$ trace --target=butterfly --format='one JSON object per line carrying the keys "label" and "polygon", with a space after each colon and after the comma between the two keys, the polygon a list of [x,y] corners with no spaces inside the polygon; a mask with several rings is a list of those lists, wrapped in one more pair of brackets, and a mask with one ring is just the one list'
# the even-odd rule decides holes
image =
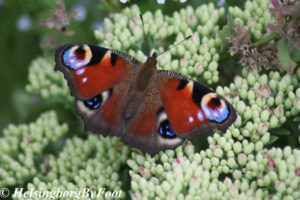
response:
{"label": "butterfly", "polygon": [[130,145],[148,153],[152,156],[163,150],[176,148],[187,139],[191,139],[200,134],[214,129],[218,129],[224,132],[236,119],[237,115],[232,105],[224,98],[205,86],[188,77],[174,71],[162,70],[157,70],[157,53],[155,52],[142,63],[124,52],[86,44],[66,44],[57,49],[55,57],[56,63],[55,69],[62,71],[71,91],[71,95],[75,97],[76,111],[83,118],[85,130],[99,133],[103,135],[120,136]]}

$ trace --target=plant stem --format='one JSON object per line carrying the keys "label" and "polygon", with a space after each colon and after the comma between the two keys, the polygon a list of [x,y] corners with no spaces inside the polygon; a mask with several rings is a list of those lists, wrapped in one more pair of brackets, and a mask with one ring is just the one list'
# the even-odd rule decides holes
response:
{"label": "plant stem", "polygon": [[276,33],[272,33],[266,37],[263,38],[259,40],[254,43],[255,46],[259,46],[267,43],[273,40],[280,38],[280,35]]}

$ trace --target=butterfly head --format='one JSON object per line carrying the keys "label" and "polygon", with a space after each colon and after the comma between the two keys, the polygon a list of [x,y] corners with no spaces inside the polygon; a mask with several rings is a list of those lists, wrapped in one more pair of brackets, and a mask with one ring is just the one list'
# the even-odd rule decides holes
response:
{"label": "butterfly head", "polygon": [[156,57],[157,59],[157,52],[156,51],[151,55],[153,56],[148,57],[146,63],[148,66],[156,68],[157,61]]}

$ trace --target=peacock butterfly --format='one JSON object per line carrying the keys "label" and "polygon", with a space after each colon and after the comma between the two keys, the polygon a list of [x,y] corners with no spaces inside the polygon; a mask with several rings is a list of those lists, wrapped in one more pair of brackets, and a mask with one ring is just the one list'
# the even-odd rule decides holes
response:
{"label": "peacock butterfly", "polygon": [[224,132],[235,120],[237,116],[233,106],[223,97],[188,77],[173,71],[161,70],[156,69],[157,57],[156,51],[143,64],[131,56],[122,52],[92,45],[82,44],[66,44],[57,49],[55,57],[56,63],[55,69],[62,71],[71,91],[71,95],[75,97],[76,110],[84,121],[85,130],[100,133],[104,136],[111,135],[121,137],[132,146],[138,148],[152,156],[165,149],[173,149],[182,144],[185,139],[190,139],[204,132],[214,129],[218,129]]}

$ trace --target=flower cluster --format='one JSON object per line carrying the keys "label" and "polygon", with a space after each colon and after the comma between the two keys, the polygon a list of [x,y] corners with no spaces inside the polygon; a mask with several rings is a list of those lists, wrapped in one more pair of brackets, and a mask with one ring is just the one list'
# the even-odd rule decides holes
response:
{"label": "flower cluster", "polygon": [[20,126],[10,125],[5,129],[4,128],[3,134],[0,139],[0,156],[1,160],[0,167],[0,188],[4,187],[24,184],[33,177],[37,175],[39,170],[37,167],[39,164],[44,162],[43,157],[45,149],[51,143],[55,144],[68,132],[68,126],[65,124],[60,125],[57,120],[57,117],[54,111],[50,111],[41,115],[36,122],[25,125],[18,125]]}
{"label": "flower cluster", "polygon": [[48,98],[61,99],[65,100],[66,99],[69,101],[73,101],[73,99],[70,94],[70,91],[66,82],[61,73],[55,72],[54,71],[54,67],[55,63],[53,58],[45,58],[39,57],[34,60],[31,64],[30,68],[29,69],[29,76],[28,74],[29,83],[26,87],[26,90],[31,93],[39,93],[42,97],[47,99]]}
{"label": "flower cluster", "polygon": [[50,29],[54,28],[62,32],[66,31],[66,28],[69,24],[72,19],[76,17],[77,13],[75,12],[71,12],[69,15],[66,11],[65,4],[63,0],[59,0],[61,1],[58,1],[59,8],[53,10],[53,14],[54,16],[53,18],[45,19],[41,19],[40,22],[41,25],[49,27]]}
{"label": "flower cluster", "polygon": [[259,70],[261,66],[269,70],[273,66],[278,69],[282,69],[277,55],[278,51],[276,45],[272,44],[269,44],[261,46],[254,45],[251,41],[251,36],[247,29],[245,29],[238,21],[234,29],[236,35],[232,35],[228,38],[232,45],[229,50],[231,57],[237,53],[241,54],[241,58],[239,62],[242,66],[246,66],[250,69],[254,71]]}
{"label": "flower cluster", "polygon": [[[236,22],[237,22],[235,31],[237,36],[230,36],[230,42],[234,45],[229,49],[232,55],[238,52],[242,55],[240,62],[243,66],[249,66],[250,69],[255,69],[259,66],[269,69],[272,67],[281,71],[286,71],[290,74],[292,74],[299,60],[300,46],[300,34],[299,30],[300,26],[298,18],[300,11],[300,3],[297,1],[284,1],[280,3],[276,0],[271,0],[272,4],[265,4],[260,1],[246,2],[245,9],[242,15],[241,9],[238,8],[229,10],[234,17]],[[245,18],[246,13],[250,13],[255,8],[257,16],[249,20],[243,21],[239,17]],[[262,33],[265,29],[266,24],[269,30],[268,33],[261,38]],[[261,26],[253,26],[253,21],[255,22],[262,19],[262,23],[258,24]],[[266,10],[269,7],[270,12],[264,12],[263,16],[261,13],[261,8]],[[249,31],[257,41],[253,43],[250,36]],[[253,6],[258,4],[262,7]],[[242,25],[246,26],[244,31],[244,29]],[[272,13],[272,18],[269,17]],[[274,41],[271,44],[270,41]]]}
{"label": "flower cluster", "polygon": [[[218,23],[226,10],[223,8],[215,8],[211,2],[210,4],[205,4],[195,9],[189,6],[186,8],[174,13],[173,16],[164,16],[160,10],[153,14],[149,12],[144,13],[143,17],[145,25],[145,32],[151,42],[150,44],[151,52],[155,49],[159,52],[162,52],[191,34],[191,39],[175,47],[158,58],[158,65],[163,69],[176,71],[198,79],[201,74],[204,80],[209,84],[216,83],[219,79],[218,64],[219,56],[218,51],[221,47],[221,40],[216,33],[220,30]],[[100,45],[106,47],[127,52],[142,62],[146,60],[146,55],[142,50],[145,45],[143,34],[143,28],[142,21],[138,18],[139,9],[136,5],[129,8],[125,8],[122,13],[114,15],[113,19],[104,19],[105,29],[99,29],[95,31],[96,38],[101,41]],[[170,39],[175,36],[175,41]]]}
{"label": "flower cluster", "polygon": [[260,128],[259,124],[262,123],[266,126],[270,126],[270,128],[275,128],[280,126],[286,122],[286,117],[295,116],[300,112],[300,106],[299,102],[300,98],[300,89],[299,85],[300,77],[300,69],[297,70],[297,74],[292,76],[288,74],[282,77],[278,72],[271,72],[267,74],[250,73],[249,70],[244,69],[242,77],[237,75],[234,80],[234,83],[230,84],[230,88],[226,87],[217,87],[217,92],[220,94],[230,98],[238,113],[242,118],[243,124],[250,120],[257,124],[256,129]]}
{"label": "flower cluster", "polygon": [[268,198],[277,199],[296,199],[300,197],[299,187],[300,181],[300,151],[287,147],[283,150],[274,148],[270,150],[262,149],[256,146],[251,148],[251,144],[244,144],[234,143],[232,139],[227,140],[216,134],[209,139],[210,149],[203,150],[198,153],[194,151],[194,146],[188,143],[183,147],[176,148],[176,151],[167,151],[154,158],[146,157],[139,154],[133,154],[132,159],[127,162],[131,169],[130,174],[132,179],[131,186],[131,198],[136,200],[141,199],[219,199],[264,199]]}
{"label": "flower cluster", "polygon": [[[122,182],[120,177],[122,172],[121,168],[124,163],[126,163],[128,156],[129,149],[117,138],[103,138],[102,136],[90,134],[86,139],[82,139],[75,137],[67,140],[63,148],[57,157],[53,155],[49,155],[46,162],[41,165],[41,173],[32,179],[34,180],[27,185],[27,190],[41,190],[49,188],[53,190],[60,188],[61,191],[79,191],[83,188],[88,188],[92,191],[98,191],[99,188],[104,188],[109,191],[118,191],[125,185]],[[125,198],[125,192],[123,192],[121,197]]]}
{"label": "flower cluster", "polygon": [[249,30],[252,35],[256,40],[261,38],[266,31],[265,26],[271,23],[275,23],[275,21],[273,17],[269,11],[270,5],[270,1],[268,0],[253,0],[251,1],[249,0],[245,2],[245,6],[244,10],[238,7],[229,7],[229,14],[234,17],[235,22],[239,22],[240,23],[248,30]]}
{"label": "flower cluster", "polygon": [[278,24],[270,24],[269,23],[268,28],[282,36],[282,37],[287,39],[288,38],[294,42],[296,42],[299,48],[300,48],[300,23],[298,19],[298,17],[300,13],[300,2],[291,0],[287,0],[282,2],[282,4],[277,0],[272,0],[273,9],[272,7],[271,9],[271,13],[275,16],[277,23]]}

